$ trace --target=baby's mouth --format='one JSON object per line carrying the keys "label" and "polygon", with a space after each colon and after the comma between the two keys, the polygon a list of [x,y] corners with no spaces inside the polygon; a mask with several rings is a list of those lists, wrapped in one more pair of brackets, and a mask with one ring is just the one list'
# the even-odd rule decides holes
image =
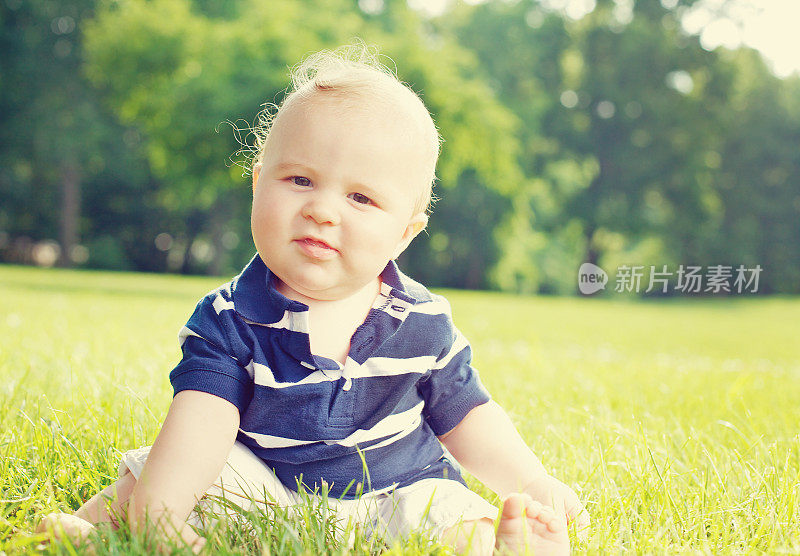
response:
{"label": "baby's mouth", "polygon": [[309,237],[306,237],[296,240],[296,242],[304,253],[308,256],[315,259],[326,260],[334,257],[338,254],[338,250],[323,241]]}

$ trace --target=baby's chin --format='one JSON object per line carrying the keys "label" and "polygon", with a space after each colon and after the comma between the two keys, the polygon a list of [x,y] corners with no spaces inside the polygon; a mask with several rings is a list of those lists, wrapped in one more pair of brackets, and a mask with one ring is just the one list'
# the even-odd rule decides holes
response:
{"label": "baby's chin", "polygon": [[290,299],[306,304],[317,302],[332,302],[344,300],[362,295],[368,295],[373,297],[377,294],[380,284],[380,277],[376,277],[363,284],[332,285],[311,283],[288,283],[276,275],[276,288],[279,293]]}

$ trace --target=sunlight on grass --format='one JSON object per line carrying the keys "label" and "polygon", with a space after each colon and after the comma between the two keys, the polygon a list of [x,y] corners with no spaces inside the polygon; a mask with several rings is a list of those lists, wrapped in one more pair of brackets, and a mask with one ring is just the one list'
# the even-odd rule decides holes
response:
{"label": "sunlight on grass", "polygon": [[[521,432],[552,473],[580,491],[594,519],[588,540],[575,546],[578,552],[800,552],[800,346],[800,298],[639,302],[514,296],[495,293],[447,292],[458,325],[472,342],[483,381],[516,422]],[[0,478],[0,551],[11,553],[33,550],[39,540],[30,534],[35,517],[52,510],[70,511],[115,479],[120,451],[152,442],[172,396],[167,375],[180,356],[176,336],[200,296],[221,282],[216,279],[0,267],[0,287],[5,301],[0,312]],[[266,548],[274,553],[342,553],[350,548],[332,537],[335,527],[306,512],[302,519],[281,514],[246,520],[210,535],[221,552],[251,553]],[[108,552],[147,553],[147,546],[120,533],[101,532]],[[390,548],[390,554],[428,554],[432,547],[421,537]],[[365,554],[381,553],[386,547],[357,535],[353,551]],[[471,485],[491,500],[497,499],[474,480]]]}

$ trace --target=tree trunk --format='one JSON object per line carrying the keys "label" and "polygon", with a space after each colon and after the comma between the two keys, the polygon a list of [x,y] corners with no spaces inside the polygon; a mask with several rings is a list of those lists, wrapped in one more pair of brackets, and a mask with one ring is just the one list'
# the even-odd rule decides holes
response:
{"label": "tree trunk", "polygon": [[588,226],[584,233],[586,242],[586,246],[584,258],[582,262],[586,262],[597,265],[600,254],[594,241],[595,230],[594,226]]}
{"label": "tree trunk", "polygon": [[600,197],[603,177],[608,172],[604,157],[599,157],[600,172],[592,181],[589,187],[585,193],[584,204],[584,208],[587,212],[583,215],[584,223],[584,235],[586,242],[584,260],[581,262],[586,262],[597,265],[599,259],[600,253],[594,240],[594,236],[599,226],[597,215],[598,206],[600,201]]}
{"label": "tree trunk", "polygon": [[484,273],[486,271],[483,259],[483,257],[479,255],[477,251],[473,251],[473,254],[470,258],[464,285],[465,289],[475,290],[480,289],[482,285]]}
{"label": "tree trunk", "polygon": [[60,219],[60,238],[61,251],[58,263],[63,267],[71,267],[73,263],[72,258],[73,251],[78,242],[78,231],[80,215],[80,177],[77,165],[72,161],[65,161],[61,167],[61,183],[62,189]]}
{"label": "tree trunk", "polygon": [[184,275],[189,274],[193,272],[193,264],[192,246],[199,235],[201,231],[203,214],[200,210],[192,209],[186,220],[186,248],[181,266],[179,272]]}
{"label": "tree trunk", "polygon": [[230,220],[231,206],[230,201],[224,202],[217,200],[212,207],[210,226],[211,240],[213,251],[213,256],[208,265],[206,273],[213,276],[220,276],[222,273],[223,264],[226,258],[226,248],[222,240],[226,227]]}

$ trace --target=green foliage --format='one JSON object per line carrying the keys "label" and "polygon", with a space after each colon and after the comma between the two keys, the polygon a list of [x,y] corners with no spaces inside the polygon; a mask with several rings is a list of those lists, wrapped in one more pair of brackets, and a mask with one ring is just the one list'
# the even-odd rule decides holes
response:
{"label": "green foliage", "polygon": [[[149,173],[132,152],[134,145],[124,142],[125,131],[103,107],[96,92],[82,75],[83,52],[81,32],[85,23],[92,15],[94,2],[90,0],[72,0],[58,3],[41,0],[7,3],[0,5],[0,40],[4,54],[0,59],[0,175],[0,231],[12,236],[6,243],[6,259],[25,258],[14,251],[13,238],[22,243],[60,237],[64,242],[63,227],[65,217],[84,236],[111,231],[103,228],[105,215],[124,224],[113,231],[118,236],[126,224],[141,229],[143,217],[137,202],[149,185]],[[67,215],[63,211],[67,198],[65,183],[71,175],[79,185],[72,197],[83,197],[85,211]]]}
{"label": "green foliage", "polygon": [[[719,139],[718,113],[705,109],[705,104],[723,103],[722,91],[726,89],[713,54],[702,51],[696,37],[682,36],[675,12],[636,3],[628,21],[620,20],[612,3],[601,3],[580,21],[567,21],[530,1],[508,4],[493,2],[464,11],[452,26],[464,44],[475,50],[490,81],[497,83],[501,100],[523,120],[519,136],[522,146],[519,164],[531,178],[521,184],[514,221],[526,216],[533,226],[526,233],[518,223],[506,237],[505,258],[494,272],[496,283],[505,285],[510,273],[524,289],[545,289],[565,292],[562,267],[577,268],[581,260],[595,262],[614,247],[607,240],[622,235],[628,244],[649,236],[663,238],[666,248],[661,256],[668,262],[685,248],[687,236],[708,220],[718,206],[704,160]],[[558,240],[578,223],[582,229],[582,252],[563,248]],[[541,266],[544,259],[562,259],[556,275]],[[519,249],[520,238],[527,237],[527,255]],[[545,231],[549,241],[535,240]],[[526,271],[535,260],[536,273]]]}
{"label": "green foliage", "polygon": [[800,259],[800,158],[795,147],[800,141],[800,79],[779,80],[769,73],[757,53],[750,51],[739,51],[728,55],[731,73],[736,76],[724,114],[726,132],[718,153],[713,152],[708,163],[715,168],[711,181],[719,197],[719,213],[700,248],[707,249],[706,258],[728,261],[742,261],[751,265],[761,264],[770,275],[767,285],[769,291],[796,291],[800,283],[800,269],[797,264]]}
{"label": "green foliage", "polygon": [[[325,1],[324,10],[288,2],[240,2],[233,17],[208,16],[186,0],[128,3],[107,5],[86,30],[87,71],[93,82],[106,91],[108,100],[123,122],[141,129],[146,138],[146,149],[151,168],[165,184],[159,195],[162,209],[182,216],[188,224],[184,232],[189,244],[207,234],[219,252],[218,229],[228,221],[245,220],[249,188],[226,171],[223,156],[236,150],[233,134],[223,125],[221,134],[210,133],[221,121],[251,119],[262,102],[280,102],[280,93],[287,85],[287,69],[311,51],[338,46],[359,35],[382,46],[382,50],[400,69],[400,77],[424,94],[442,129],[448,146],[439,166],[443,187],[454,189],[466,170],[474,170],[481,196],[491,197],[492,191],[513,192],[507,185],[519,178],[514,159],[513,117],[495,100],[484,85],[463,75],[471,68],[464,51],[449,43],[434,49],[424,45],[424,30],[418,17],[407,7],[394,3],[376,20],[354,11],[350,2]],[[450,269],[413,255],[409,265],[433,275],[439,282]],[[474,268],[492,264],[496,248],[491,233],[486,233],[488,248],[478,261],[464,262]],[[482,269],[473,278],[454,282],[476,286],[484,285]],[[445,219],[442,233],[457,236],[457,228]],[[197,215],[210,213],[210,225],[196,224]],[[388,36],[383,28],[390,25],[406,32]],[[477,230],[488,231],[497,219],[495,215]],[[484,141],[476,141],[473,129],[483,129]],[[247,227],[234,224],[243,238]],[[250,253],[240,253],[238,262],[242,264]],[[463,249],[460,259],[467,259],[472,252]],[[231,204],[237,209],[224,211]]]}
{"label": "green foliage", "polygon": [[[431,284],[532,292],[572,293],[574,271],[583,260],[608,263],[644,256],[657,264],[762,264],[764,292],[800,292],[800,197],[796,145],[800,105],[798,78],[777,80],[754,51],[708,52],[679,25],[687,0],[668,8],[658,2],[621,3],[602,0],[582,19],[572,20],[534,0],[453,5],[439,18],[427,19],[400,0],[371,4],[349,0],[212,2],[205,0],[72,0],[63,2],[10,0],[0,6],[0,86],[0,261],[30,262],[33,243],[58,237],[64,264],[80,262],[73,249],[78,242],[91,249],[86,265],[190,273],[232,274],[253,255],[249,229],[250,190],[246,154],[253,144],[248,128],[263,104],[280,103],[290,67],[312,52],[352,42],[356,36],[377,47],[431,109],[444,140],[436,191],[439,197],[427,234],[409,248],[402,262],[410,274]],[[114,243],[118,252],[94,249]]]}
{"label": "green foliage", "polygon": [[[797,431],[800,377],[797,315],[800,299],[628,302],[447,291],[459,327],[471,341],[483,382],[509,413],[525,439],[552,473],[580,491],[593,520],[587,542],[576,542],[574,553],[791,553],[799,550],[800,448]],[[172,395],[167,374],[180,356],[175,334],[201,296],[218,283],[215,279],[117,273],[34,269],[0,266],[0,288],[14,301],[0,319],[0,447],[0,550],[10,554],[35,552],[40,539],[31,533],[37,518],[49,511],[71,511],[116,478],[119,452],[153,442]],[[325,519],[317,501],[310,501],[297,518],[275,509],[219,527],[208,538],[214,553],[384,554],[384,545],[356,531],[352,548],[340,540],[343,530]],[[96,554],[149,554],[153,545],[126,533],[101,530]],[[388,549],[388,554],[426,554],[439,549],[422,536],[413,535]],[[470,486],[496,503],[494,495],[470,477]],[[46,553],[69,553],[67,546],[53,546]]]}

